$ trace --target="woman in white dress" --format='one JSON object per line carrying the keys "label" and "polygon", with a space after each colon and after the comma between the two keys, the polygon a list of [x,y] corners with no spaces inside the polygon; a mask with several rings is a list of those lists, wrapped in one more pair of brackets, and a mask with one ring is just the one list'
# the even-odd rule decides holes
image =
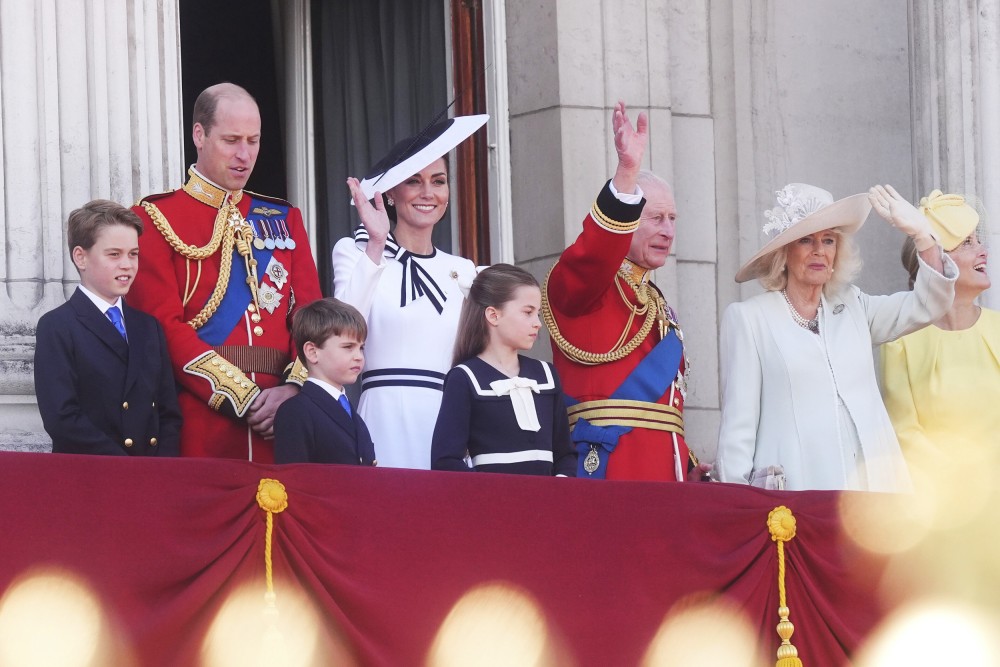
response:
{"label": "woman in white dress", "polygon": [[[442,396],[444,378],[449,370],[464,294],[476,275],[473,262],[444,252],[432,246],[432,230],[444,215],[449,199],[447,152],[486,122],[486,116],[457,117],[432,126],[416,137],[399,142],[362,183],[351,177],[347,182],[362,223],[353,236],[339,240],[332,253],[336,297],[355,306],[365,316],[370,332],[365,346],[366,364],[361,379],[361,398],[357,409],[370,429],[380,466],[429,469],[431,440]],[[397,222],[390,232],[390,217]]]}
{"label": "woman in white dress", "polygon": [[[778,206],[767,212],[764,231],[774,235],[735,275],[738,283],[757,277],[767,292],[727,307],[721,327],[722,410],[717,465],[721,480],[774,489],[809,489],[903,491],[911,489],[908,472],[876,382],[872,345],[895,339],[938,319],[951,306],[957,269],[932,236],[928,220],[889,187],[876,186],[868,195],[860,194],[834,202],[829,192],[813,186],[793,183],[778,192]],[[884,296],[869,296],[850,283],[860,265],[851,236],[863,225],[873,205],[882,216],[913,238],[919,252],[920,268],[913,291]]]}

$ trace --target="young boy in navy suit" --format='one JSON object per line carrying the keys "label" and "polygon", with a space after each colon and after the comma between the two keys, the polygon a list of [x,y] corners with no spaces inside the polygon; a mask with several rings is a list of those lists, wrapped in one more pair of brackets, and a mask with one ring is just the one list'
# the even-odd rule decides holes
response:
{"label": "young boy in navy suit", "polygon": [[68,218],[68,246],[82,282],[67,302],[42,316],[37,325],[34,370],[36,395],[43,424],[52,441],[54,453],[122,455],[178,456],[181,418],[163,330],[154,317],[128,306],[122,297],[127,293],[138,271],[138,238],[144,226],[135,212],[108,200],[95,200],[73,211]]}
{"label": "young boy in navy suit", "polygon": [[293,316],[291,333],[301,359],[309,370],[309,376],[299,393],[281,405],[276,414],[274,424],[275,441],[274,450],[276,463],[306,462],[363,465],[377,465],[373,443],[367,426],[351,405],[344,392],[345,386],[354,383],[364,366],[363,346],[368,333],[365,320],[357,309],[334,298],[324,298],[298,309]]}

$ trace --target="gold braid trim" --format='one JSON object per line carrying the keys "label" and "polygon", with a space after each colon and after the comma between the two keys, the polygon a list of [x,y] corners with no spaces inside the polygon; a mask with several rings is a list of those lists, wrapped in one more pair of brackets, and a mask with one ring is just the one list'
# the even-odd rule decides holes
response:
{"label": "gold braid trim", "polygon": [[219,209],[214,225],[212,238],[207,245],[200,248],[184,243],[172,228],[160,210],[151,202],[143,202],[142,205],[154,224],[174,250],[187,259],[200,261],[209,257],[221,248],[219,275],[214,289],[206,304],[196,316],[186,323],[196,330],[200,328],[215,314],[228,287],[231,271],[231,261],[226,261],[231,255],[236,241],[233,226],[227,223],[232,210],[238,211],[234,205],[230,204]]}
{"label": "gold braid trim", "polygon": [[227,399],[231,402],[237,417],[243,417],[252,402],[260,392],[260,388],[237,367],[213,350],[209,350],[190,361],[183,369],[187,373],[206,379],[211,385],[213,393],[207,404],[218,412]]}
{"label": "gold braid trim", "polygon": [[[650,333],[660,311],[660,307],[648,308],[651,296],[658,305],[660,297],[655,291],[651,295],[648,284],[632,285],[641,306],[638,308],[626,299],[616,278],[615,282],[623,299],[632,310],[632,314],[616,344],[606,353],[589,352],[573,345],[562,334],[556,321],[548,299],[548,284],[552,271],[558,263],[547,274],[542,287],[542,311],[543,319],[552,339],[562,354],[572,361],[584,365],[597,365],[623,359],[638,348]],[[626,343],[622,344],[635,315],[641,312],[645,308],[645,319],[636,334]]]}
{"label": "gold braid trim", "polygon": [[626,234],[634,232],[638,228],[641,219],[637,219],[630,221],[618,221],[610,217],[603,213],[595,200],[590,211],[591,215],[598,226],[610,232],[617,234]]}
{"label": "gold braid trim", "polygon": [[304,364],[298,356],[296,356],[293,362],[286,368],[287,374],[285,382],[295,384],[301,387],[308,378],[309,375],[308,370]]}
{"label": "gold braid trim", "polygon": [[225,206],[219,209],[214,225],[212,237],[207,245],[200,247],[184,243],[175,232],[165,217],[155,204],[144,201],[140,203],[156,227],[175,251],[187,259],[200,260],[208,258],[218,250],[226,229],[229,212]]}

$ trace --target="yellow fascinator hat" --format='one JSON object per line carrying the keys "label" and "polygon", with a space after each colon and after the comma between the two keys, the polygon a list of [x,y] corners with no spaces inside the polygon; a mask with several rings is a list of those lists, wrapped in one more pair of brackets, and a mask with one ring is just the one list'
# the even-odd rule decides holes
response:
{"label": "yellow fascinator hat", "polygon": [[930,221],[934,233],[944,250],[951,251],[960,245],[966,238],[970,236],[979,224],[979,215],[973,207],[967,204],[963,196],[955,194],[944,194],[939,190],[935,190],[919,201],[919,210]]}

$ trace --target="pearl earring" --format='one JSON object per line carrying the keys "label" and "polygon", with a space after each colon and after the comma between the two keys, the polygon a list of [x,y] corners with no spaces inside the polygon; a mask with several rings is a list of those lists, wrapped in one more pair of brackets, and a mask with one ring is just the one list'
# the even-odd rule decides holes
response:
{"label": "pearl earring", "polygon": [[387,197],[387,204],[390,206],[395,206],[395,203],[393,198],[391,197]]}

